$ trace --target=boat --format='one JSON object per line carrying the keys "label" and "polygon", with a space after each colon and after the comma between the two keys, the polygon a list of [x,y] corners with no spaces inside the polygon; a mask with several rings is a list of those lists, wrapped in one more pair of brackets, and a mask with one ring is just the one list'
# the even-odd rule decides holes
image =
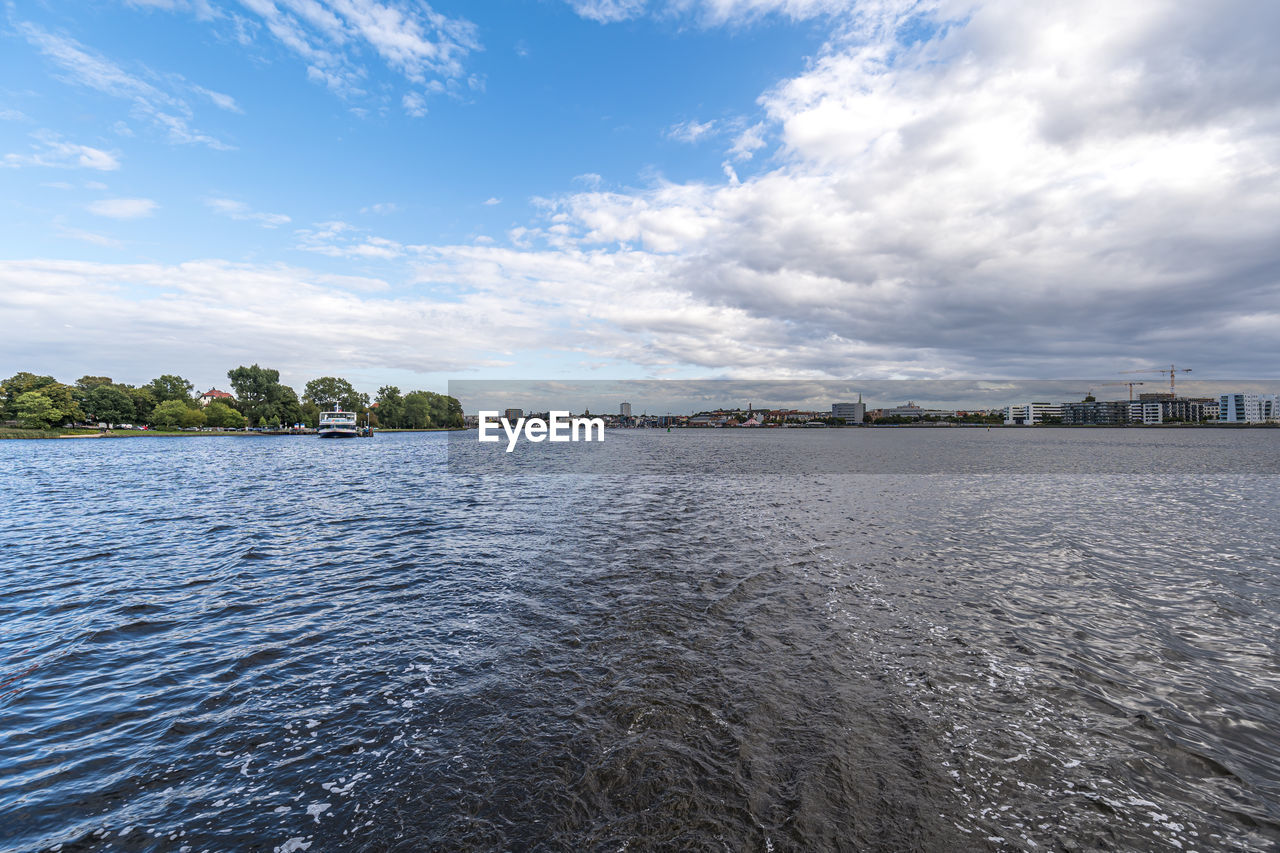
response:
{"label": "boat", "polygon": [[319,417],[317,434],[322,438],[354,438],[358,436],[357,416],[355,412],[347,412],[340,409],[329,412],[322,412]]}

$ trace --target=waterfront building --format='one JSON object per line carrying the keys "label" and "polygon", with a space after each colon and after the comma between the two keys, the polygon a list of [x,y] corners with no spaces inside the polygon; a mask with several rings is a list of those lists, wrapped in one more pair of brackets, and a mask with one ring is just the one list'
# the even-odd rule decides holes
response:
{"label": "waterfront building", "polygon": [[520,408],[506,408],[503,417],[509,422],[513,424],[524,416],[524,411]]}
{"label": "waterfront building", "polygon": [[1021,404],[1014,404],[1006,407],[1004,421],[1005,425],[1034,425],[1049,422],[1060,422],[1063,417],[1063,404],[1055,404],[1043,402],[1030,402]]}
{"label": "waterfront building", "polygon": [[1158,400],[1144,401],[1140,400],[1129,403],[1128,421],[1132,423],[1140,423],[1146,425],[1160,424],[1164,422],[1163,402]]}
{"label": "waterfront building", "polygon": [[620,404],[619,411],[620,417],[625,418],[632,418],[632,405],[628,402],[623,402]]}
{"label": "waterfront building", "polygon": [[1063,424],[1074,425],[1116,425],[1125,424],[1130,421],[1130,404],[1126,401],[1105,401],[1088,400],[1061,404],[1061,416]]}
{"label": "waterfront building", "polygon": [[1252,394],[1224,394],[1219,396],[1219,423],[1260,423],[1280,419],[1280,395]]}
{"label": "waterfront building", "polygon": [[866,414],[866,408],[859,394],[859,400],[855,403],[833,403],[831,407],[831,417],[843,419],[846,424],[860,424],[864,422]]}

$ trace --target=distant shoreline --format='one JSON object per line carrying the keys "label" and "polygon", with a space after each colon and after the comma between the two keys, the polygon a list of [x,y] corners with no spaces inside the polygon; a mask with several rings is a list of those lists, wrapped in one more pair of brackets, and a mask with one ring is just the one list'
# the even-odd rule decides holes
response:
{"label": "distant shoreline", "polygon": [[[316,437],[314,433],[290,433],[284,432],[211,430],[191,431],[131,430],[104,430],[77,428],[35,430],[0,428],[0,440],[113,439],[149,437],[175,438],[252,437]],[[425,428],[421,429],[375,429],[373,433],[430,432],[441,432],[456,431],[463,428]]]}

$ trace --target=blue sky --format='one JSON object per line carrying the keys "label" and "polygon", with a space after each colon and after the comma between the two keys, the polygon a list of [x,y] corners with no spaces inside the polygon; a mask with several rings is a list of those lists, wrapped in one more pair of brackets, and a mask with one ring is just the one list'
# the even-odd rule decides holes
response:
{"label": "blue sky", "polygon": [[385,382],[443,390],[447,378],[905,378],[1103,376],[1176,359],[1203,374],[1272,376],[1280,350],[1278,68],[1264,34],[1280,25],[1273,7],[1247,2],[1192,8],[1157,1],[1135,9],[1084,0],[1043,9],[1017,3],[907,0],[552,0],[474,4],[393,0],[53,0],[6,5],[0,18],[0,287],[0,363],[65,378],[103,371],[129,383],[176,371],[203,385],[224,384],[226,369],[253,361],[276,367],[295,385],[321,374],[346,375],[368,391]]}

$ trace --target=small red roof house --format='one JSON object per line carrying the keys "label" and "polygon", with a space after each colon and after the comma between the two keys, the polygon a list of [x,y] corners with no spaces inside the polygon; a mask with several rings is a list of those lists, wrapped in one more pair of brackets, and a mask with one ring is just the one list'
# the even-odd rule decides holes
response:
{"label": "small red roof house", "polygon": [[229,401],[234,400],[233,395],[227,392],[214,388],[202,394],[197,398],[197,402],[202,406],[206,406],[215,401]]}

